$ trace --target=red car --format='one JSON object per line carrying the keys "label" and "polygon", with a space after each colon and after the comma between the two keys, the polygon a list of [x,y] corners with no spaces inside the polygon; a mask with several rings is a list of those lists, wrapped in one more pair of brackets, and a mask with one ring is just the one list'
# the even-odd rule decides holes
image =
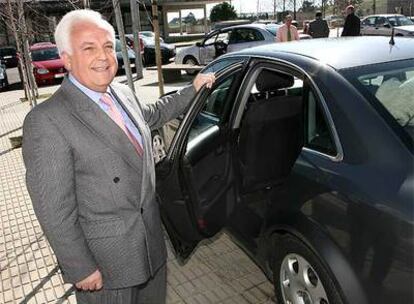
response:
{"label": "red car", "polygon": [[30,47],[30,51],[32,59],[32,64],[34,68],[34,74],[36,81],[37,85],[48,84],[52,84],[59,80],[63,79],[66,73],[62,59],[60,58],[58,50],[55,44],[48,42],[44,42],[40,43],[36,43]]}

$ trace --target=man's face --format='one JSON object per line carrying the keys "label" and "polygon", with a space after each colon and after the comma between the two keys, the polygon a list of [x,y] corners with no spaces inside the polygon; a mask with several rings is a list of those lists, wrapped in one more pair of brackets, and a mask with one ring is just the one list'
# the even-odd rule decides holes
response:
{"label": "man's face", "polygon": [[286,20],[285,24],[286,23],[289,27],[290,26],[292,22],[292,18],[291,17],[287,17]]}
{"label": "man's face", "polygon": [[346,14],[349,15],[353,13],[353,10],[350,8],[349,7],[346,11]]}
{"label": "man's face", "polygon": [[116,74],[118,66],[114,46],[110,33],[102,29],[91,23],[85,22],[81,22],[73,27],[70,35],[70,39],[72,50],[72,54],[62,53],[62,59],[67,70],[83,85],[92,90],[100,92],[105,92],[107,88],[114,78]]}

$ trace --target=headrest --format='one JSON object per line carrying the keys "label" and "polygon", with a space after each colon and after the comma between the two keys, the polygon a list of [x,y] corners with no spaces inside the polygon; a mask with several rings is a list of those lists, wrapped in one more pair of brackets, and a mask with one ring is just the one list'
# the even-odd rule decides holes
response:
{"label": "headrest", "polygon": [[256,87],[259,92],[264,92],[277,90],[293,86],[294,82],[294,77],[292,76],[281,73],[275,71],[267,70],[262,70],[257,78],[256,83]]}

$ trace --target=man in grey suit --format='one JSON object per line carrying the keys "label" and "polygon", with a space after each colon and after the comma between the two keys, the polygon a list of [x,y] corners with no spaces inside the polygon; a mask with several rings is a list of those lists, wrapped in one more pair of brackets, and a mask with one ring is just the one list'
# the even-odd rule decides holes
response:
{"label": "man in grey suit", "polygon": [[88,10],[76,10],[65,15],[57,27],[55,34],[56,43],[69,75],[51,98],[33,109],[27,116],[24,123],[23,155],[27,171],[26,175],[27,185],[37,217],[57,257],[65,282],[75,284],[77,303],[164,303],[166,290],[166,252],[159,211],[155,196],[155,178],[150,129],[159,128],[165,123],[183,113],[198,90],[203,86],[211,87],[215,80],[214,74],[198,75],[191,86],[186,87],[174,94],[161,98],[154,104],[139,103],[133,92],[126,86],[112,82],[117,70],[114,29],[99,13]]}

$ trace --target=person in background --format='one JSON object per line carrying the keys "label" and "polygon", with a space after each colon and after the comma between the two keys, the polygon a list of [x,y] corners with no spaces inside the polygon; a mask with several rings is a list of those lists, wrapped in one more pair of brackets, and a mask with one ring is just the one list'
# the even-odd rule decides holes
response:
{"label": "person in background", "polygon": [[278,29],[276,37],[276,42],[287,42],[292,41],[299,40],[299,35],[297,29],[293,24],[292,26],[292,21],[293,19],[291,15],[286,15],[285,18],[285,23]]}
{"label": "person in background", "polygon": [[315,21],[314,19],[311,23],[310,21],[309,27],[308,34],[312,36],[312,38],[322,38],[329,37],[329,27],[327,21],[322,19],[322,13],[318,11],[315,15]]}
{"label": "person in background", "polygon": [[359,36],[360,34],[360,20],[355,14],[355,10],[354,6],[350,5],[346,7],[346,17],[344,27],[341,36]]}
{"label": "person in background", "polygon": [[211,88],[215,80],[214,74],[198,74],[192,83],[175,93],[162,97],[153,104],[140,102],[129,87],[113,81],[118,68],[115,50],[115,30],[98,12],[90,10],[75,10],[66,14],[56,27],[55,38],[60,55],[69,74],[49,100],[35,107],[25,118],[23,129],[23,156],[26,167],[26,182],[37,218],[55,254],[65,282],[74,284],[77,289],[75,295],[78,304],[107,304],[166,303],[166,250],[159,209],[155,192],[155,172],[152,148],[151,130],[156,129],[185,111],[195,95],[203,86]]}

